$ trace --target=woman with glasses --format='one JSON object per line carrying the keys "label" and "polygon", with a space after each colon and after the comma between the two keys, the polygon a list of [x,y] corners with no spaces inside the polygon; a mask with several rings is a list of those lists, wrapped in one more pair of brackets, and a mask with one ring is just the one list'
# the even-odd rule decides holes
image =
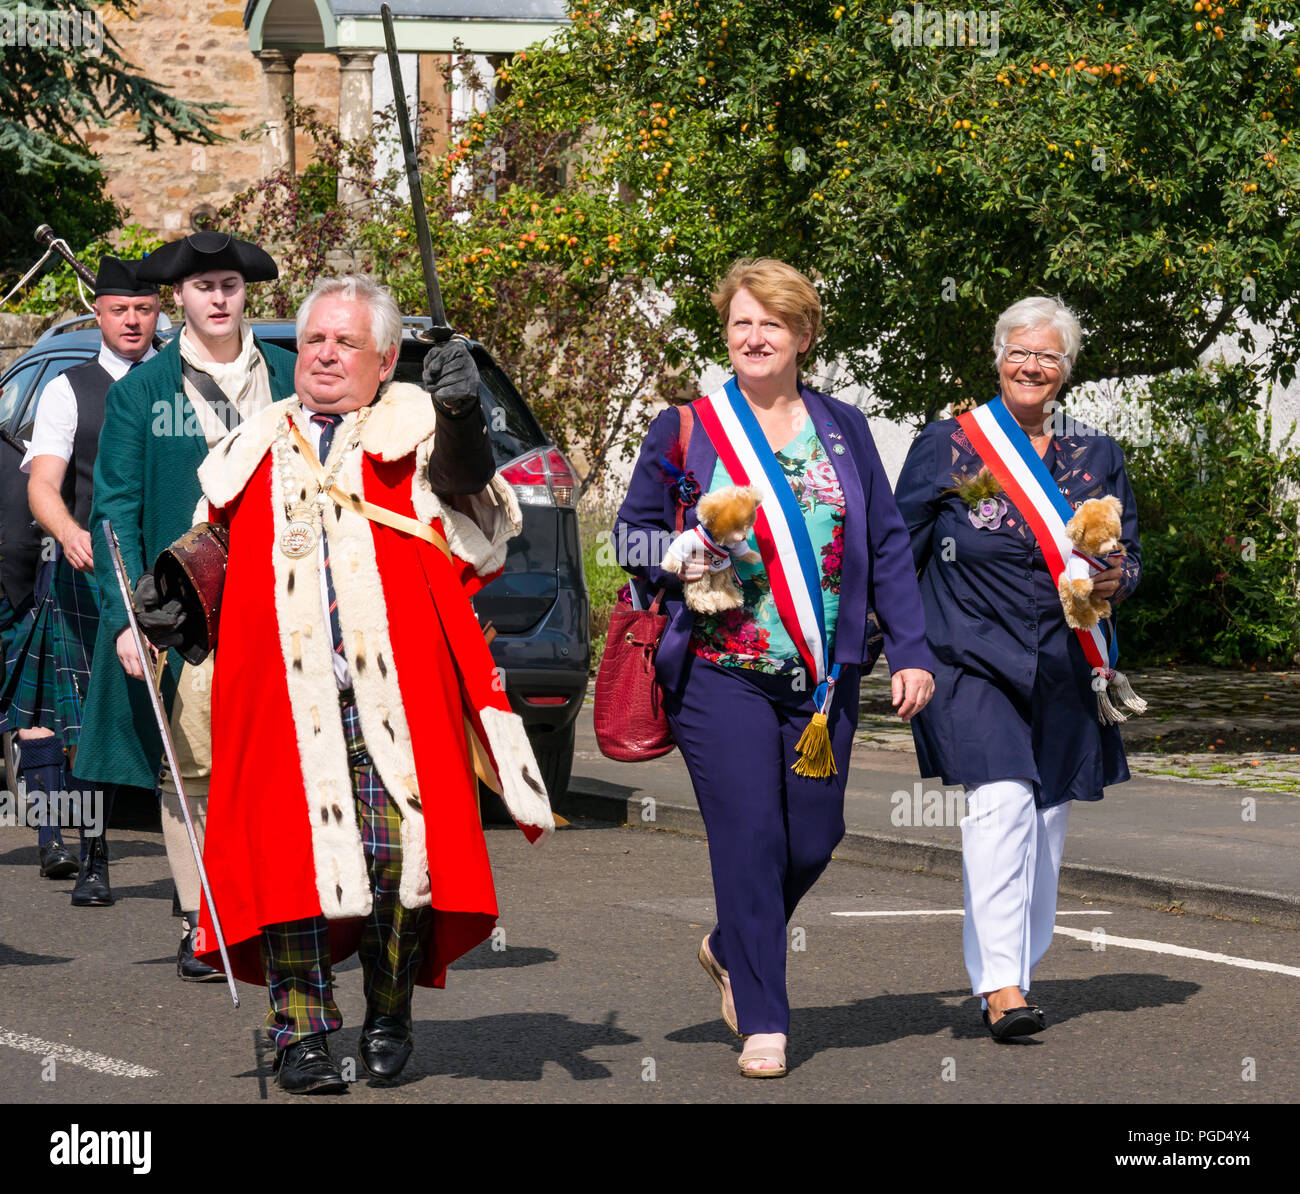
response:
{"label": "woman with glasses", "polygon": [[937,665],[934,700],[911,722],[921,773],[965,788],[969,804],[962,828],[965,901],[964,954],[973,989],[982,999],[985,1025],[999,1041],[1043,1030],[1045,1014],[1027,1002],[1030,978],[1052,939],[1062,850],[1072,800],[1100,801],[1105,787],[1130,778],[1118,729],[1119,703],[1141,706],[1114,669],[1113,632],[1105,619],[1096,634],[1068,627],[1058,591],[1058,579],[1071,554],[1063,525],[1084,500],[1114,495],[1122,505],[1122,553],[1088,564],[1096,597],[1116,605],[1134,591],[1141,572],[1136,510],[1120,447],[1110,438],[1062,415],[1058,400],[1081,344],[1080,324],[1058,300],[1032,296],[1013,305],[997,319],[993,340],[999,395],[977,409],[926,426],[913,444],[896,487],[896,500],[908,528],[921,584],[928,640]]}

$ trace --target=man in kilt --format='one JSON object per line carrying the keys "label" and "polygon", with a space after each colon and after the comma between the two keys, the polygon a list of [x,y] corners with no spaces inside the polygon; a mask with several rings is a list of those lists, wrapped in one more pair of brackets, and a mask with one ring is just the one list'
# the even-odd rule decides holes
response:
{"label": "man in kilt", "polygon": [[[43,390],[22,472],[29,473],[28,499],[33,516],[46,533],[47,557],[37,576],[31,609],[14,634],[5,688],[10,723],[18,732],[22,774],[30,798],[46,801],[39,836],[42,875],[55,878],[78,872],[71,899],[72,906],[112,905],[105,832],[116,785],[87,785],[76,778],[75,760],[99,619],[100,603],[89,530],[94,468],[107,393],[112,384],[155,353],[151,344],[161,308],[156,285],[139,280],[135,264],[105,255],[97,271],[94,308],[103,341],[96,358],[67,371]],[[61,839],[60,822],[66,814],[81,827],[80,866],[75,865]]]}

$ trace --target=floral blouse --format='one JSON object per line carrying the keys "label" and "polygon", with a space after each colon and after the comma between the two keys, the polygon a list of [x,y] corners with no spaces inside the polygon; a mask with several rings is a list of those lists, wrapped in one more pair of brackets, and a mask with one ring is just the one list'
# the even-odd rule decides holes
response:
{"label": "floral blouse", "polygon": [[[696,654],[720,665],[750,668],[769,673],[783,673],[803,666],[799,653],[779,617],[763,562],[736,561],[734,565],[744,598],[744,605],[719,615],[696,614],[690,647]],[[775,455],[801,508],[814,550],[820,558],[823,607],[829,649],[833,652],[842,567],[845,498],[838,478],[811,421],[807,421],[802,433]],[[717,463],[709,487],[710,491],[734,484],[721,461]],[[748,545],[755,551],[759,550],[751,532]]]}

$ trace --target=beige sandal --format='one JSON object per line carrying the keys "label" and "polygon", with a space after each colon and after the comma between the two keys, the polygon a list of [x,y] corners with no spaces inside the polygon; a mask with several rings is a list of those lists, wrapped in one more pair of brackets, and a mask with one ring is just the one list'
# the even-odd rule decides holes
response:
{"label": "beige sandal", "polygon": [[[786,1076],[786,1056],[783,1050],[773,1047],[766,1047],[743,1052],[737,1062],[744,1076],[752,1078],[774,1078]],[[765,1068],[751,1069],[746,1063],[755,1061],[770,1061],[776,1063],[776,1068]]]}
{"label": "beige sandal", "polygon": [[735,1035],[740,1036],[734,1003],[729,991],[727,972],[721,968],[708,947],[708,935],[706,934],[699,949],[698,960],[717,986],[722,998],[721,1009],[722,1018],[727,1026]]}

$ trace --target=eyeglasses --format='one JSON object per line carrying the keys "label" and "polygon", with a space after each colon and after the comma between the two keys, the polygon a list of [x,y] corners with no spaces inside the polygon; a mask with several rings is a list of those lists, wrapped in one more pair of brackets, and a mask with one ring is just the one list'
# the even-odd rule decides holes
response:
{"label": "eyeglasses", "polygon": [[1054,372],[1060,370],[1068,358],[1065,354],[1049,350],[1031,350],[1021,346],[1008,344],[1004,348],[1004,359],[1009,363],[1016,365],[1024,364],[1032,357],[1036,358],[1038,365],[1047,372]]}

